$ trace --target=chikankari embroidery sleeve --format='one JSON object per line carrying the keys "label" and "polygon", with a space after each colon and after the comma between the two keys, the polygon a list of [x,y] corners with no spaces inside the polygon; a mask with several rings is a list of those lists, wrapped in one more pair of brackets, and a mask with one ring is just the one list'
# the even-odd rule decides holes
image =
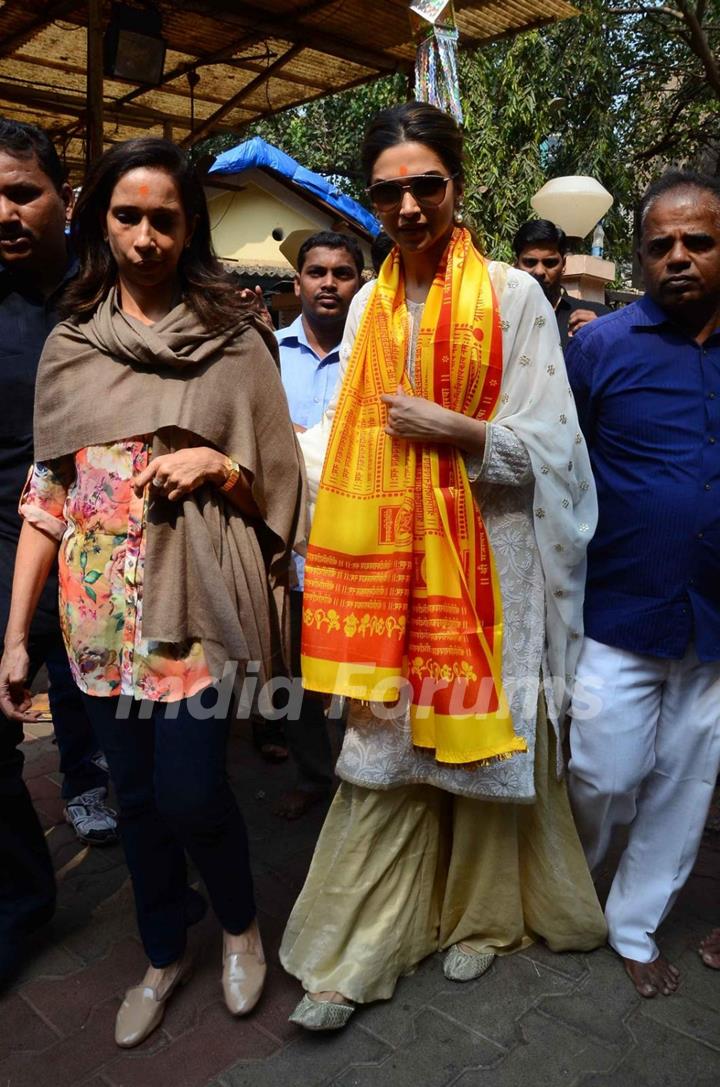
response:
{"label": "chikankari embroidery sleeve", "polygon": [[530,458],[523,443],[512,430],[499,424],[488,423],[486,427],[485,449],[483,458],[466,456],[465,461],[470,481],[474,483],[478,481],[497,484],[522,486],[528,484],[534,478]]}

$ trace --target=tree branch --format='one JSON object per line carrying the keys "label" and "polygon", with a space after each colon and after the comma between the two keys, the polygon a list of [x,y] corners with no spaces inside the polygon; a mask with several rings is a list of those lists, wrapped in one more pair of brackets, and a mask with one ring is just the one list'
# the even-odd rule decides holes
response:
{"label": "tree branch", "polygon": [[687,0],[675,0],[689,31],[689,46],[702,63],[709,85],[720,100],[720,66],[710,47],[708,39],[698,18],[698,13]]}
{"label": "tree branch", "polygon": [[651,7],[641,4],[635,7],[623,8],[610,8],[607,13],[613,15],[643,15],[664,14],[680,20],[684,17],[674,9],[664,5],[659,7]]}

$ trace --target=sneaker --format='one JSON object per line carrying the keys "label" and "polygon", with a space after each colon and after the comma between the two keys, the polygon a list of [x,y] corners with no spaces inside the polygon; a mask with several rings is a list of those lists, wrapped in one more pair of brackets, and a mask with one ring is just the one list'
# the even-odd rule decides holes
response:
{"label": "sneaker", "polygon": [[117,843],[119,837],[117,818],[116,812],[104,803],[108,790],[102,786],[87,791],[68,801],[64,811],[65,820],[72,826],[78,838],[89,845],[105,845]]}

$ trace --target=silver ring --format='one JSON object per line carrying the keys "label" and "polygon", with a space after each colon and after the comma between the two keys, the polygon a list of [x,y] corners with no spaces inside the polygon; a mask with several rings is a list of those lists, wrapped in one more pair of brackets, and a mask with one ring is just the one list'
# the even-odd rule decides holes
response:
{"label": "silver ring", "polygon": [[163,489],[165,486],[165,482],[160,480],[155,476],[152,480],[153,486],[159,489]]}

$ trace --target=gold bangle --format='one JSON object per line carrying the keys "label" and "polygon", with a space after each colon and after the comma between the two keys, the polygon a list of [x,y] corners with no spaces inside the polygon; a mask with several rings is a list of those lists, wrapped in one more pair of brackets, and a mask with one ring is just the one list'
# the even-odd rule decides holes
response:
{"label": "gold bangle", "polygon": [[239,464],[228,456],[227,461],[228,474],[224,482],[219,489],[222,493],[228,493],[234,488],[240,478],[241,470]]}

